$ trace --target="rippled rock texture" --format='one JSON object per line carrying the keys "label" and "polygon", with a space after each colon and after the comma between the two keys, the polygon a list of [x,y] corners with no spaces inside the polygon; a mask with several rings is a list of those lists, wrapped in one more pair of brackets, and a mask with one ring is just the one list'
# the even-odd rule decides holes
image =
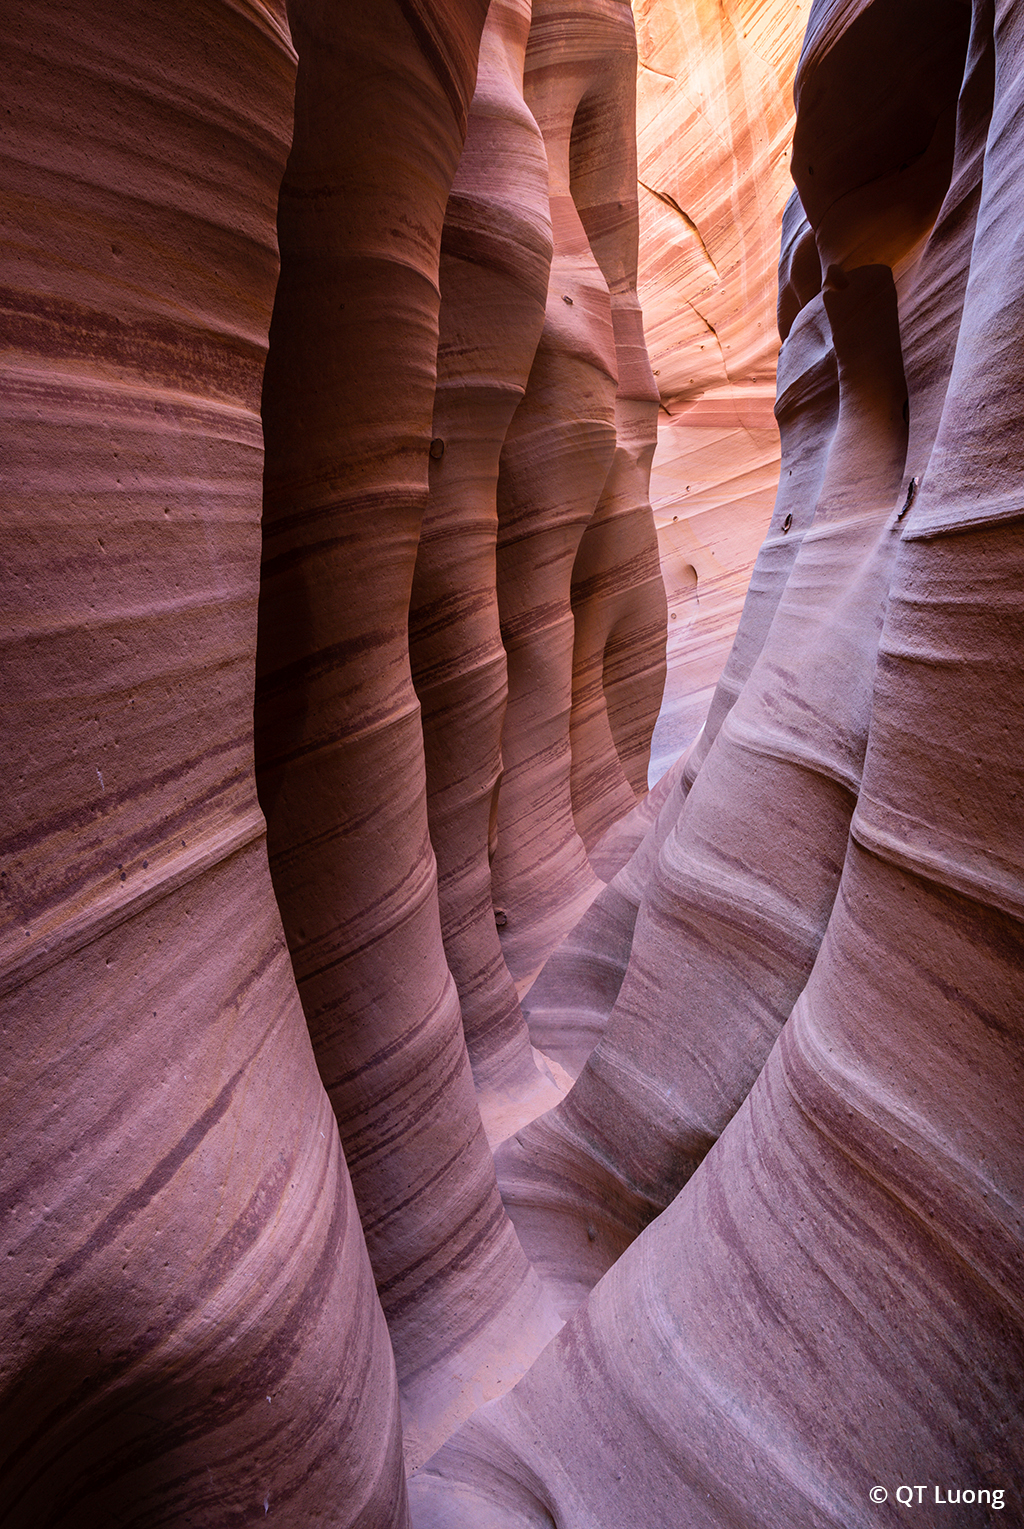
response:
{"label": "rippled rock texture", "polygon": [[272,889],[253,773],[252,713],[263,460],[259,399],[278,264],[273,220],[292,127],[295,60],[283,8],[199,1],[184,19],[167,6],[89,2],[67,9],[32,0],[6,21],[4,208],[9,221],[3,295],[4,537],[3,629],[3,1203],[1,1520],[24,1527],[335,1522],[394,1527],[406,1523],[395,1365],[329,1101],[318,1075]]}
{"label": "rippled rock texture", "polygon": [[[489,1143],[559,1100],[570,1080],[533,1049],[496,922],[491,864],[503,843],[504,925],[532,971],[600,885],[585,849],[642,791],[663,672],[664,597],[646,485],[656,403],[637,310],[633,31],[628,4],[591,5],[546,36],[561,62],[532,98],[548,103],[542,129],[523,87],[533,17],[524,1],[368,0],[342,8],[309,0],[273,7],[205,0],[183,26],[163,6],[60,8],[37,0],[13,22],[4,205],[12,222],[5,272],[5,612],[4,1111],[15,1147],[4,1160],[3,1521],[22,1524],[321,1522],[382,1526],[406,1521],[402,1458],[417,1464],[477,1405],[511,1385],[557,1328],[558,1315],[504,1213]],[[499,481],[537,482],[544,469],[584,480],[567,525],[551,492],[535,524],[506,527],[498,572]],[[550,722],[541,750],[547,799],[528,836],[498,803]],[[545,690],[520,659],[535,636],[543,648]],[[586,98],[597,115],[571,142],[572,121]],[[500,460],[522,405],[514,467]],[[553,585],[544,532],[562,537]],[[563,267],[548,301],[554,245]]]}
{"label": "rippled rock texture", "polygon": [[1024,870],[1019,749],[1022,697],[1020,414],[1021,312],[1009,254],[1021,237],[1020,145],[1024,16],[1019,5],[815,4],[796,81],[795,200],[787,211],[780,272],[781,487],[735,646],[700,741],[667,777],[658,818],[537,984],[552,1049],[581,1056],[606,1024],[564,1103],[498,1149],[499,1176],[527,1251],[575,1315],[517,1388],[467,1423],[411,1484],[416,1525],[862,1526],[903,1522],[895,1488],[907,1480],[935,1483],[963,1483],[958,1522],[990,1522],[1019,1496],[1024,1359],[1022,1052]]}
{"label": "rippled rock texture", "polygon": [[779,339],[776,323],[776,269],[782,211],[792,188],[789,161],[793,123],[793,82],[810,0],[785,5],[752,0],[637,0],[639,200],[642,238],[639,289],[647,337],[662,402],[651,488],[670,609],[666,697],[654,743],[652,778],[659,777],[698,732],[732,643],[755,558],[766,530],[779,480],[779,433],[772,415]]}
{"label": "rippled rock texture", "polygon": [[[204,0],[183,28],[165,9],[29,0],[10,27],[4,390],[9,504],[5,522],[4,1118],[1,1523],[22,1526],[317,1524],[374,1529],[873,1526],[904,1522],[894,1487],[908,1479],[1012,1496],[1022,1472],[1022,707],[1020,186],[1024,12],[1006,0],[821,0],[813,6],[797,81],[794,180],[778,263],[780,488],[736,639],[700,738],[640,802],[665,629],[647,487],[657,402],[637,308],[633,29],[623,1],[297,0],[285,10]],[[774,7],[729,10],[770,53]]]}
{"label": "rippled rock texture", "polygon": [[300,0],[289,9],[299,59],[293,141],[278,207],[281,261],[263,395],[266,459],[255,717],[256,774],[267,823],[270,868],[317,1061],[335,1112],[397,1365],[409,1457],[415,1461],[442,1439],[467,1387],[488,1396],[519,1375],[553,1331],[542,1292],[503,1209],[475,1092],[455,981],[446,962],[429,825],[420,708],[410,668],[410,604],[421,524],[428,501],[438,345],[439,257],[446,206],[466,135],[486,5],[455,5],[423,13],[373,3],[350,11]]}
{"label": "rippled rock texture", "polygon": [[509,969],[524,988],[600,886],[586,852],[643,791],[652,730],[664,680],[665,599],[647,490],[658,406],[636,296],[638,225],[634,147],[636,52],[631,11],[621,0],[583,0],[567,9],[551,0],[535,0],[525,64],[525,98],[543,133],[547,156],[553,249],[545,319],[527,387],[504,442],[498,486],[497,594],[502,633],[508,658],[509,694],[492,871],[494,898],[506,920],[501,937]]}

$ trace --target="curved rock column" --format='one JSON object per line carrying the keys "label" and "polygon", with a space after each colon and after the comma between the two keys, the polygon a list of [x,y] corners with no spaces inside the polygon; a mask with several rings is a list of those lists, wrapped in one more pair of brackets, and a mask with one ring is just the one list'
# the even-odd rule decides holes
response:
{"label": "curved rock column", "polygon": [[794,191],[784,214],[779,275],[778,321],[782,344],[777,367],[775,417],[780,430],[781,454],[779,486],[768,532],[756,559],[734,642],[715,688],[705,721],[686,766],[687,784],[692,784],[728,712],[741,692],[766,639],[806,530],[812,524],[838,416],[839,388],[835,353],[821,290],[821,258],[798,196]]}
{"label": "curved rock column", "polygon": [[0,1514],[11,1529],[272,1521],[398,1529],[406,1520],[394,1365],[332,1116],[315,1066],[273,896],[253,775],[252,714],[262,461],[259,395],[277,264],[273,216],[290,130],[295,63],[281,6],[246,8],[205,0],[189,8],[188,27],[167,7],[87,1],[73,9],[30,0],[5,21],[7,114],[1,171],[10,238],[3,293],[5,484],[2,737],[4,783],[0,1008],[3,1024],[4,1256],[0,1264]]}
{"label": "curved rock column", "polygon": [[594,255],[608,284],[616,349],[615,453],[599,502],[581,540],[574,565],[571,595],[574,624],[571,784],[574,822],[588,849],[646,793],[650,743],[664,688],[667,609],[649,492],[650,469],[657,435],[658,395],[645,344],[642,319],[636,292],[639,230],[636,169],[636,67],[634,34],[624,32],[619,46],[605,64],[601,88],[584,94],[573,120],[569,156],[570,191]]}
{"label": "curved rock column", "polygon": [[445,962],[427,817],[423,741],[408,652],[409,602],[428,479],[438,335],[438,261],[446,202],[461,152],[486,6],[476,1],[365,0],[342,11],[325,0],[295,0],[290,15],[299,57],[294,142],[282,186],[279,217],[282,269],[274,310],[263,403],[267,449],[256,707],[256,758],[274,884],[317,1059],[339,1123],[376,1280],[391,1332],[405,1411],[407,1459],[416,1462],[484,1392],[494,1394],[519,1374],[550,1333],[538,1286],[502,1208],[474,1092],[455,986]]}
{"label": "curved rock column", "polygon": [[[530,1257],[564,1287],[567,1304],[577,1300],[582,1269],[591,1284],[682,1185],[748,1092],[809,973],[837,888],[866,736],[875,641],[884,606],[886,557],[871,554],[900,486],[906,440],[895,292],[889,270],[872,266],[826,299],[839,361],[840,413],[813,533],[806,534],[765,648],[662,845],[641,901],[627,971],[607,1028],[566,1101],[504,1145],[498,1158],[502,1191]],[[878,482],[857,479],[858,501],[826,505],[833,458],[843,481],[852,455],[875,460]]]}
{"label": "curved rock column", "polygon": [[[912,169],[877,180],[874,203],[854,180],[864,156],[895,155],[882,87],[875,116],[857,121],[860,142],[835,155],[834,185],[817,191],[830,223],[822,242],[830,257],[823,300],[839,368],[839,413],[811,527],[805,533],[763,648],[662,847],[638,915],[629,965],[606,1031],[565,1102],[502,1145],[497,1158],[503,1194],[531,1260],[560,1285],[568,1307],[679,1189],[748,1093],[810,972],[835,896],[866,743],[876,650],[895,542],[891,529],[904,469],[908,414],[895,285],[889,266],[871,260],[876,251],[895,258],[913,248],[929,196],[933,221],[950,175],[956,100],[966,41],[963,28],[950,19],[941,71],[945,93],[936,89],[934,54],[905,76],[905,94],[918,96],[914,130],[946,155],[943,181],[934,147]],[[870,53],[857,32],[843,45],[850,78]],[[846,226],[836,214],[844,204],[851,213]]]}
{"label": "curved rock column", "polygon": [[584,99],[618,92],[622,61],[634,45],[631,14],[621,0],[591,0],[568,14],[551,0],[535,0],[526,64],[526,99],[541,129],[547,149],[554,252],[545,323],[524,400],[514,415],[502,454],[498,491],[497,589],[502,634],[508,658],[509,701],[502,743],[503,766],[492,874],[495,902],[507,916],[501,939],[508,965],[521,990],[535,975],[545,957],[580,916],[598,888],[572,815],[570,722],[574,631],[571,597],[572,563],[604,487],[615,449],[616,350],[608,288],[572,196],[571,153],[574,121]]}
{"label": "curved rock column", "polygon": [[[1024,17],[1017,6],[994,7],[995,93],[974,242],[957,241],[971,266],[944,408],[920,493],[891,530],[897,546],[873,686],[869,742],[838,895],[812,975],[751,1093],[686,1188],[618,1263],[516,1391],[467,1426],[416,1482],[416,1525],[622,1524],[764,1527],[784,1519],[797,1528],[897,1526],[911,1508],[895,1489],[912,1474],[935,1521],[994,1521],[1015,1504],[1024,1457],[1018,1421],[1023,1401],[1021,1015],[1024,996],[1024,840],[1018,830],[1024,779],[1015,740],[1024,721],[1020,436],[1021,303],[1007,249],[1019,235]],[[978,5],[971,59],[983,63],[986,5]],[[962,102],[979,85],[969,72]]]}
{"label": "curved rock column", "polygon": [[655,870],[657,856],[726,715],[746,681],[763,644],[817,502],[838,412],[838,379],[831,334],[820,295],[820,269],[813,237],[794,193],[780,267],[780,286],[798,307],[780,311],[780,324],[787,329],[779,363],[777,415],[782,437],[782,473],[771,529],[756,562],[734,645],[715,690],[707,719],[697,739],[634,812],[608,832],[590,858],[598,870],[607,864],[609,882],[545,966],[525,1001],[534,1043],[577,1077],[606,1028],[628,964],[638,908]]}
{"label": "curved rock column", "polygon": [[430,834],[438,864],[438,891],[446,956],[458,989],[465,1036],[488,1133],[508,1134],[513,1098],[534,1114],[556,1102],[559,1090],[537,1070],[515,988],[504,961],[492,901],[489,855],[507,694],[506,659],[500,633],[496,594],[497,477],[500,452],[512,416],[523,395],[543,325],[551,257],[546,155],[539,129],[523,99],[523,68],[531,14],[530,0],[492,0],[484,32],[466,142],[447,206],[440,257],[441,310],[429,496],[418,548],[409,622],[412,673],[422,708]]}

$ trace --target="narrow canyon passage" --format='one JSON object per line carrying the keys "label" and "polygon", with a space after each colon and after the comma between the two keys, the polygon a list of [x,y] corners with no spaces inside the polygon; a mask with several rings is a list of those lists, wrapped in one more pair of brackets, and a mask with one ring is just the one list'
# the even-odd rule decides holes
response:
{"label": "narrow canyon passage", "polygon": [[0,1525],[16,1529],[222,1529],[268,1521],[299,1529],[871,1529],[905,1522],[911,1480],[918,1523],[970,1528],[1024,1515],[1024,1045],[1022,309],[1016,255],[1024,239],[1024,3],[987,0],[190,0],[187,6],[27,0],[7,26],[0,600],[5,807],[0,837],[4,1259],[0,1260]]}

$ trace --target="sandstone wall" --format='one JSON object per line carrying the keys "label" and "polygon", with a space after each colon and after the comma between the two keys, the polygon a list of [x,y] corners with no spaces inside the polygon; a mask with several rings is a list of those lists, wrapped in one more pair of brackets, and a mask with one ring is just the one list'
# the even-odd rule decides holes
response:
{"label": "sandstone wall", "polygon": [[[1018,429],[1019,307],[1005,255],[1019,237],[1020,7],[816,5],[798,77],[794,165],[801,205],[790,207],[781,269],[783,480],[738,641],[703,738],[669,777],[657,821],[538,983],[552,1038],[605,1031],[564,1103],[498,1149],[499,1178],[527,1250],[575,1316],[515,1390],[467,1424],[411,1484],[417,1525],[540,1524],[862,1525],[903,1522],[896,1489],[912,1467],[939,1522],[934,1483],[963,1482],[959,1522],[1007,1507],[1019,1472],[1022,1357],[1020,1015],[1024,993],[1019,762],[1010,742],[1021,708],[1020,487],[1012,450]],[[609,980],[571,983],[604,949],[615,951]]]}
{"label": "sandstone wall", "polygon": [[635,0],[639,59],[637,124],[641,231],[640,300],[662,405],[651,490],[670,605],[667,691],[655,743],[651,778],[659,777],[700,728],[734,636],[756,553],[766,530],[779,478],[779,433],[772,415],[777,354],[776,269],[782,212],[792,186],[789,165],[793,120],[792,88],[810,0],[785,5],[743,0]]}
{"label": "sandstone wall", "polygon": [[293,140],[278,207],[281,260],[263,395],[266,459],[256,699],[256,766],[274,886],[319,1067],[334,1109],[396,1358],[411,1459],[438,1443],[466,1385],[490,1393],[517,1376],[551,1333],[538,1284],[503,1210],[473,1085],[457,990],[445,959],[427,807],[423,734],[409,657],[409,608],[422,518],[428,500],[438,343],[439,255],[446,205],[465,137],[486,5],[461,5],[418,11],[375,3],[344,11],[300,0],[290,11],[299,60]]}
{"label": "sandstone wall", "polygon": [[[11,130],[3,163],[12,228],[6,292],[5,707],[4,1168],[2,1521],[17,1525],[317,1523],[350,1526],[865,1526],[904,1520],[868,1490],[914,1478],[1009,1493],[1021,1476],[1021,933],[1020,299],[1021,9],[1009,0],[818,0],[796,80],[795,180],[779,262],[781,483],[738,632],[699,741],[637,802],[657,691],[661,605],[647,492],[655,398],[638,330],[630,8],[622,1],[369,0],[277,10],[205,0],[186,36],[159,5],[65,12],[33,0],[12,27]],[[739,14],[769,54],[770,8]]]}
{"label": "sandstone wall", "polygon": [[[5,305],[9,496],[5,748],[14,791],[6,827],[5,1106],[15,1131],[5,1191],[12,1216],[4,1394],[11,1522],[242,1522],[270,1504],[290,1522],[403,1523],[399,1396],[407,1460],[417,1464],[476,1405],[514,1382],[559,1321],[501,1206],[488,1142],[559,1099],[569,1080],[534,1052],[498,936],[490,868],[500,843],[512,944],[534,969],[576,915],[559,882],[540,909],[529,898],[568,839],[583,906],[599,885],[584,848],[641,791],[663,669],[664,600],[646,488],[653,395],[637,311],[632,22],[619,0],[583,16],[567,116],[546,142],[523,96],[530,6],[467,1],[369,0],[355,6],[202,6],[185,36],[157,3],[123,17],[98,2],[65,34],[56,8],[38,0],[13,30],[15,125],[4,164],[12,226]],[[601,451],[564,550],[554,613],[532,533],[513,533],[497,570],[499,456],[520,400],[556,429],[545,458],[569,478],[579,465],[560,429],[579,409],[571,375],[551,381],[534,362],[543,333],[553,370],[594,369],[588,347],[601,335]],[[559,635],[544,677],[561,695],[551,799],[515,855],[514,762],[548,721],[547,694],[518,672],[519,713],[506,719],[504,615],[518,599]],[[587,276],[575,324],[547,325],[553,193]],[[573,586],[574,548],[587,532],[586,583]],[[526,445],[519,475],[540,471]]]}
{"label": "sandstone wall", "polygon": [[4,1255],[0,1264],[1,1516],[7,1525],[228,1524],[276,1516],[292,1524],[337,1522],[331,1503],[345,1501],[348,1523],[397,1526],[406,1523],[395,1367],[332,1114],[315,1065],[274,898],[253,774],[252,718],[262,465],[260,390],[277,269],[274,215],[291,128],[295,59],[282,6],[193,5],[188,29],[167,6],[91,3],[68,9],[34,0],[5,21],[7,111],[2,164],[6,233],[1,409],[4,417],[2,1082]]}
{"label": "sandstone wall", "polygon": [[[621,0],[587,0],[568,11],[548,0],[535,0],[525,67],[525,97],[538,121],[547,150],[553,250],[545,320],[524,399],[512,419],[502,452],[498,492],[497,597],[510,678],[492,872],[495,900],[507,919],[501,936],[508,966],[523,989],[587,906],[599,885],[586,851],[644,789],[646,763],[663,682],[664,597],[647,489],[654,430],[655,395],[636,296],[638,222],[633,152],[635,41],[631,12]],[[622,668],[635,680],[622,689]]]}

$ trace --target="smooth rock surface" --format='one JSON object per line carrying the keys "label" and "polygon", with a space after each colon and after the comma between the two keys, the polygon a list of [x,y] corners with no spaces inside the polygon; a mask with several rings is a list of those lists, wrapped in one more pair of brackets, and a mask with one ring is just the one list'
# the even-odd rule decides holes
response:
{"label": "smooth rock surface", "polygon": [[4,445],[2,930],[0,934],[4,1251],[0,1266],[0,1517],[14,1529],[174,1524],[337,1524],[396,1528],[407,1523],[395,1367],[331,1110],[316,1069],[273,894],[253,774],[252,715],[263,454],[258,402],[277,267],[274,212],[291,130],[295,62],[282,5],[247,8],[206,0],[190,8],[188,28],[164,6],[28,2],[5,20],[3,381],[0,390]]}
{"label": "smooth rock surface", "polygon": [[651,779],[658,779],[699,730],[733,640],[758,547],[765,533],[779,479],[779,436],[772,414],[778,335],[775,321],[776,275],[781,217],[792,186],[788,160],[793,127],[792,86],[809,6],[806,0],[789,5],[737,0],[635,0],[639,58],[637,121],[641,242],[639,289],[647,339],[663,406],[651,490],[669,597],[668,683],[653,747]]}
{"label": "smooth rock surface", "polygon": [[[1009,190],[1019,162],[1022,16],[1018,6],[933,7],[920,49],[913,44],[916,7],[816,5],[797,89],[811,120],[797,177],[826,275],[819,298],[783,254],[785,347],[779,392],[785,434],[816,505],[801,534],[783,484],[764,569],[795,530],[800,541],[766,631],[766,600],[746,635],[759,651],[736,698],[723,694],[716,737],[680,774],[693,782],[650,871],[609,1029],[564,1105],[498,1153],[520,1199],[527,1246],[577,1291],[649,1214],[667,1206],[624,1252],[517,1389],[467,1423],[411,1483],[416,1526],[608,1525],[855,1526],[904,1522],[897,1483],[921,1479],[935,1521],[990,1521],[1017,1501],[1024,1346],[1020,1013],[1024,987],[1024,849],[1018,733],[1023,691],[1019,469],[1013,456],[1020,377],[1020,310],[1007,253],[1021,223]],[[643,1026],[658,1027],[668,999],[683,1011],[648,1050]],[[661,1160],[664,1191],[652,1184],[661,1122],[674,1120]],[[764,1039],[730,1028],[757,1014]],[[838,413],[824,354],[835,351]],[[805,238],[793,208],[791,256]],[[803,396],[816,428],[797,429]],[[818,429],[825,463],[807,460]]]}
{"label": "smooth rock surface", "polygon": [[632,131],[635,94],[635,37],[631,12],[624,0],[588,0],[567,10],[547,0],[535,0],[525,66],[525,96],[546,142],[554,249],[545,320],[525,395],[513,418],[502,450],[498,489],[497,596],[510,685],[491,877],[495,904],[505,914],[501,945],[520,992],[528,987],[546,958],[586,909],[600,886],[585,851],[642,790],[663,675],[660,634],[664,598],[646,489],[656,399],[636,299],[637,222]]}
{"label": "smooth rock surface", "polygon": [[[1010,1521],[1019,1504],[1024,1361],[1022,650],[1020,245],[1024,11],[1009,0],[815,0],[796,84],[795,178],[778,269],[782,478],[736,640],[698,737],[639,803],[658,672],[660,600],[646,482],[654,404],[635,298],[632,22],[619,0],[538,1],[530,40],[526,0],[295,1],[292,11],[204,0],[183,29],[157,7],[61,9],[33,0],[11,21],[4,311],[4,843],[0,986],[3,1026],[2,1521],[21,1526],[310,1524],[415,1529],[649,1529],[871,1529],[907,1521],[894,1487],[908,1475],[976,1498],[934,1509],[946,1524]],[[735,104],[790,67],[795,9],[689,5],[690,35],[734,39],[688,69],[693,89]],[[672,601],[738,577],[689,513],[670,522]],[[753,370],[712,404],[763,418],[767,379]],[[737,143],[776,143],[778,104],[736,111]],[[736,302],[714,327],[750,360],[740,259]],[[728,213],[738,226],[782,205],[743,194],[744,168]],[[262,385],[267,444],[262,575],[259,570]],[[692,663],[712,686],[713,612]],[[514,991],[566,932],[520,1007]],[[641,88],[669,101],[671,69]]]}
{"label": "smooth rock surface", "polygon": [[279,199],[281,262],[263,395],[266,463],[256,702],[256,762],[274,885],[320,1071],[335,1111],[398,1368],[408,1461],[418,1463],[476,1403],[516,1379],[553,1331],[554,1319],[503,1208],[474,1090],[456,986],[446,963],[428,818],[423,734],[409,660],[409,604],[428,485],[438,346],[439,260],[446,205],[465,137],[486,5],[465,3],[415,8],[380,0],[342,12],[320,0],[296,0],[290,17],[299,60],[293,145]]}
{"label": "smooth rock surface", "polygon": [[495,832],[507,695],[507,669],[496,595],[497,485],[500,453],[512,417],[524,394],[544,322],[551,258],[547,157],[540,131],[523,97],[523,72],[531,15],[529,0],[494,2],[488,11],[466,141],[447,206],[440,256],[440,333],[430,461],[430,491],[418,546],[409,617],[410,660],[422,715],[430,834],[438,865],[438,894],[445,954],[458,990],[464,1031],[485,1126],[492,1141],[558,1101],[559,1087],[535,1064],[528,1031],[498,937],[490,868]]}

